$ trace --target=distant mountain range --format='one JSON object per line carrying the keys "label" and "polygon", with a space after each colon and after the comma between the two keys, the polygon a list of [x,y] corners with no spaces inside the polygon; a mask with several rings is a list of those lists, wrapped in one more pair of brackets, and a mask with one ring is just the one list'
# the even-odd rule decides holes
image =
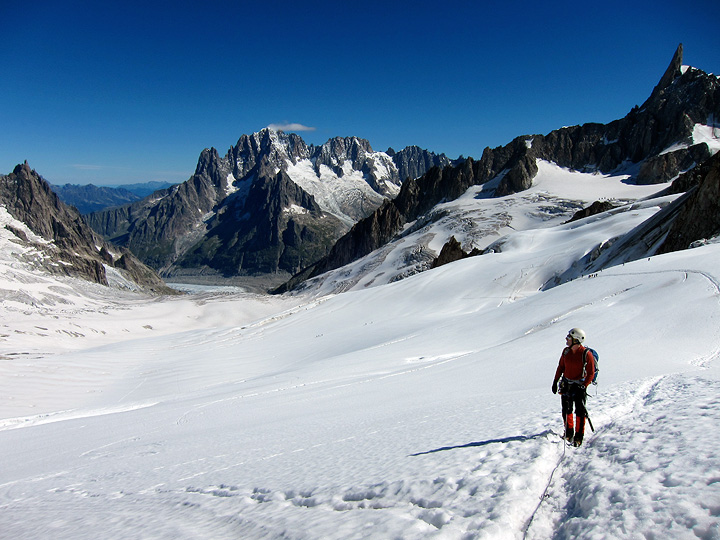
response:
{"label": "distant mountain range", "polygon": [[168,188],[174,184],[166,182],[153,182],[130,184],[119,186],[104,186],[67,184],[63,185],[49,185],[56,192],[62,201],[69,205],[74,206],[83,214],[99,211],[106,208],[119,206],[137,201],[159,190]]}
{"label": "distant mountain range", "polygon": [[128,191],[141,198],[146,197],[157,191],[165,189],[177,184],[175,183],[160,181],[147,181],[149,182],[127,184],[108,186],[112,189],[120,189]]}
{"label": "distant mountain range", "polygon": [[[503,147],[487,148],[479,159],[469,158],[459,162],[412,146],[401,151],[373,152],[369,142],[355,137],[332,139],[320,146],[307,145],[299,136],[266,129],[243,137],[223,157],[214,149],[203,150],[194,175],[189,180],[134,203],[87,215],[90,225],[112,242],[126,247],[163,275],[265,276],[276,283],[295,274],[281,290],[287,290],[308,279],[361,258],[402,235],[406,228],[438,219],[435,205],[461,197],[471,186],[484,185],[486,196],[501,197],[528,189],[538,171],[538,159],[573,170],[605,173],[627,169],[633,182],[643,184],[668,182],[710,158],[714,150],[702,139],[710,126],[717,126],[720,116],[720,94],[717,77],[682,65],[682,45],[645,104],[633,107],[624,118],[605,124],[587,124],[559,129],[546,135],[522,135]],[[433,257],[423,249],[403,258],[416,272],[431,267]]]}

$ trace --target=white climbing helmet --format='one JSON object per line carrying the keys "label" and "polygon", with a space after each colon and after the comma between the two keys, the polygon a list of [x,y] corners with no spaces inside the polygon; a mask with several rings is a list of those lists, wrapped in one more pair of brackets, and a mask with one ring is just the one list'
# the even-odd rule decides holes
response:
{"label": "white climbing helmet", "polygon": [[580,344],[581,343],[585,340],[586,335],[584,331],[582,329],[578,328],[573,328],[568,332],[568,336],[572,338],[573,340],[577,340]]}

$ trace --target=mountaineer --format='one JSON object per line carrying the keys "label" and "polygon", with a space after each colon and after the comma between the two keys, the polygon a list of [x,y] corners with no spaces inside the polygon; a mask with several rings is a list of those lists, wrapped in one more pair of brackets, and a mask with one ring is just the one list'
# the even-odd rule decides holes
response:
{"label": "mountaineer", "polygon": [[[582,445],[585,422],[587,416],[586,401],[587,394],[586,388],[594,381],[596,360],[591,350],[583,346],[586,335],[584,331],[578,328],[572,328],[566,338],[566,345],[561,355],[552,386],[553,394],[560,392],[566,441],[576,447]],[[573,409],[575,414],[575,419],[573,419]]]}

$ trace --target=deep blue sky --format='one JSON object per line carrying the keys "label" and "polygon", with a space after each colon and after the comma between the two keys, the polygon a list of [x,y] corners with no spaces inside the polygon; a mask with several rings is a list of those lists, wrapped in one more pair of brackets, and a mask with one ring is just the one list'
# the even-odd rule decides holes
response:
{"label": "deep blue sky", "polygon": [[315,129],[298,133],[309,143],[320,144],[337,135],[367,138],[376,151],[415,145],[450,156],[480,156],[485,146],[500,146],[522,134],[545,133],[566,125],[615,120],[646,99],[666,68],[679,42],[685,45],[684,63],[720,74],[719,4],[718,0],[672,1],[502,1],[327,2],[266,0],[217,2],[53,1],[14,2],[0,0],[2,83],[0,87],[0,174],[7,174],[24,159],[50,182],[105,185],[156,180],[183,182],[193,173],[200,151],[214,145],[222,154],[242,136],[272,124],[298,124]]}

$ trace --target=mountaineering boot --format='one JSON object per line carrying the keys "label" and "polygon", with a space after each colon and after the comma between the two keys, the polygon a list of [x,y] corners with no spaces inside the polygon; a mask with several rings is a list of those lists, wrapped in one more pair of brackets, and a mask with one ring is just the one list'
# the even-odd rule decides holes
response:
{"label": "mountaineering boot", "polygon": [[573,446],[576,447],[580,447],[582,444],[583,438],[583,434],[581,433],[577,433],[574,438],[573,442]]}

